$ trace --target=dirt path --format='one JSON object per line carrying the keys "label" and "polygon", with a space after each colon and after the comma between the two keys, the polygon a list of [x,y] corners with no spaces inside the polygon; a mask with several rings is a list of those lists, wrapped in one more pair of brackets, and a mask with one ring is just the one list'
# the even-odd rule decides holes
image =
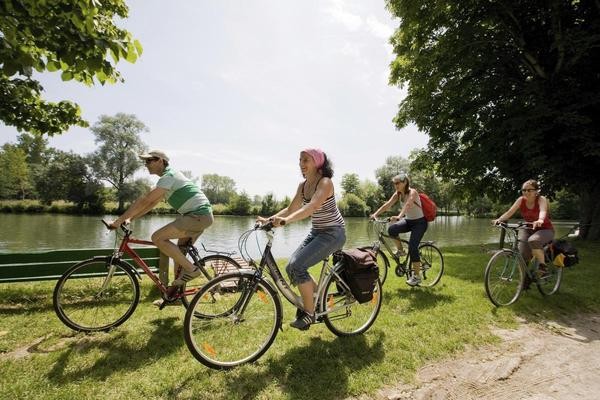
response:
{"label": "dirt path", "polygon": [[374,398],[390,400],[403,399],[459,399],[463,400],[474,399],[506,400],[525,399],[534,400],[561,399],[600,399],[600,314],[588,315],[572,317],[568,322],[548,322],[543,325],[528,324],[523,321],[517,330],[498,329],[493,332],[503,339],[502,344],[468,351],[450,360],[425,366],[418,373],[416,386],[401,385],[382,389]]}

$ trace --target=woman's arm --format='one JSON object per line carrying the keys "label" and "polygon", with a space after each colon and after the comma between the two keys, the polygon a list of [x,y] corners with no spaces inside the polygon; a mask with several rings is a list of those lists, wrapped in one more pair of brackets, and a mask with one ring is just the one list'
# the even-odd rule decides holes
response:
{"label": "woman's arm", "polygon": [[[294,197],[288,206],[279,211],[275,214],[270,217],[257,217],[257,221],[264,222],[270,219],[274,220],[280,218],[288,216],[292,212],[298,209],[302,206],[302,187],[305,182],[301,182],[298,186]],[[278,227],[278,223],[274,225]]]}
{"label": "woman's arm", "polygon": [[492,221],[493,224],[497,224],[501,222],[503,222],[511,218],[514,214],[519,208],[521,201],[522,197],[519,197],[509,209],[497,219]]}
{"label": "woman's arm", "polygon": [[370,218],[377,218],[378,215],[383,212],[387,211],[391,206],[397,202],[398,197],[396,191],[390,198],[389,200],[384,203],[381,207],[370,216]]}
{"label": "woman's arm", "polygon": [[539,207],[540,211],[538,216],[538,220],[534,221],[532,225],[533,225],[533,228],[541,227],[547,215],[548,209],[548,204],[547,199],[543,196],[539,196]]}
{"label": "woman's arm", "polygon": [[291,212],[285,217],[279,217],[275,218],[276,225],[279,225],[281,222],[288,223],[304,219],[312,215],[316,210],[320,208],[325,201],[333,194],[333,183],[330,178],[323,177],[320,181],[317,186],[316,190],[311,199],[310,202]]}

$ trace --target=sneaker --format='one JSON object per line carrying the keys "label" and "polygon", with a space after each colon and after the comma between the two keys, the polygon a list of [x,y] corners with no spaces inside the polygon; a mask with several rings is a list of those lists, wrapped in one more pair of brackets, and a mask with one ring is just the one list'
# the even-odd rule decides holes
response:
{"label": "sneaker", "polygon": [[186,270],[184,270],[182,274],[176,279],[172,282],[170,286],[182,286],[186,283],[199,276],[203,273],[202,272],[199,268],[195,268],[194,270],[190,272]]}
{"label": "sneaker", "polygon": [[181,306],[181,301],[179,301],[179,299],[175,301],[167,301],[163,299],[158,299],[152,302],[153,305],[161,309],[165,307],[166,306]]}
{"label": "sneaker", "polygon": [[395,256],[399,258],[404,257],[407,255],[406,251],[402,248],[403,249],[398,249],[395,254]]}
{"label": "sneaker", "polygon": [[538,270],[537,272],[538,278],[547,278],[550,274],[546,265],[545,264],[541,264],[538,266]]}
{"label": "sneaker", "polygon": [[413,275],[405,282],[409,285],[412,286],[417,286],[421,283],[421,279],[419,276]]}
{"label": "sneaker", "polygon": [[[305,330],[309,329],[310,325],[314,323],[315,321],[314,316],[309,314],[304,311],[298,310],[301,311],[301,315],[302,316],[295,318],[297,319],[290,323],[290,326],[297,329],[301,330]],[[300,313],[297,313],[297,315],[300,314]]]}

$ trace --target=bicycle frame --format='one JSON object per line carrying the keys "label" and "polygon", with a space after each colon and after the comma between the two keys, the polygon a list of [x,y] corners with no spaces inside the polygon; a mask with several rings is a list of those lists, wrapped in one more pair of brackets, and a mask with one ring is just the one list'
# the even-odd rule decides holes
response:
{"label": "bicycle frame", "polygon": [[[300,309],[304,309],[302,298],[293,291],[281,272],[271,251],[274,237],[274,231],[270,230],[264,230],[267,237],[267,242],[263,251],[260,263],[257,267],[255,263],[249,256],[248,263],[256,267],[255,275],[260,278],[263,274],[266,266],[268,274],[272,279],[276,287],[286,300],[295,306]],[[330,267],[328,258],[323,260],[321,271],[317,285],[317,290],[315,294],[315,315],[317,318],[328,313],[339,310],[336,308],[324,312],[324,305],[320,304],[320,300],[325,289],[324,284],[327,277],[334,273],[341,278],[337,272],[336,265]],[[242,249],[240,244],[240,251],[243,255]],[[241,238],[240,243],[244,241]],[[341,282],[345,283],[342,278]],[[348,286],[346,289],[350,290]]]}
{"label": "bicycle frame", "polygon": [[[404,239],[396,238],[393,237],[384,233],[383,226],[389,222],[389,220],[385,220],[373,220],[372,222],[377,225],[373,228],[377,236],[377,239],[372,246],[377,249],[381,248],[383,244],[383,246],[391,256],[395,260],[398,265],[402,265],[404,267],[408,266],[408,270],[412,269],[409,262],[410,260],[410,254],[407,248],[406,255],[403,261],[396,255],[394,250],[390,247],[386,239],[393,240],[399,240],[408,247],[408,241]],[[434,244],[434,241],[419,241],[419,246],[426,244]]]}
{"label": "bicycle frame", "polygon": [[523,263],[526,267],[525,272],[534,282],[538,280],[535,273],[534,274],[534,269],[537,265],[537,261],[534,256],[529,262],[525,260],[519,250],[518,246],[519,242],[524,242],[518,238],[518,231],[524,229],[529,229],[527,224],[519,223],[515,226],[510,226],[509,224],[499,225],[498,226],[505,231],[505,237],[508,237],[512,244],[511,248],[504,248],[504,250],[508,250],[514,253]]}
{"label": "bicycle frame", "polygon": [[[122,258],[123,254],[130,255],[132,259],[154,283],[161,293],[166,294],[167,292],[167,287],[161,281],[157,274],[155,274],[140,256],[136,252],[134,248],[129,245],[132,244],[157,247],[152,241],[139,239],[131,237],[132,231],[125,227],[121,227],[124,233],[124,235],[118,248],[107,261],[107,262],[112,264],[113,260],[123,261]],[[174,296],[175,299],[194,294],[197,290],[195,289],[186,289],[185,291],[176,293]],[[109,283],[115,268],[111,267],[104,283],[103,288]],[[200,259],[196,250],[194,257],[194,247],[190,245],[190,253],[192,258],[199,257],[197,261]],[[132,266],[133,270],[137,273],[138,277],[141,277],[139,271]],[[131,266],[127,261],[126,263]]]}

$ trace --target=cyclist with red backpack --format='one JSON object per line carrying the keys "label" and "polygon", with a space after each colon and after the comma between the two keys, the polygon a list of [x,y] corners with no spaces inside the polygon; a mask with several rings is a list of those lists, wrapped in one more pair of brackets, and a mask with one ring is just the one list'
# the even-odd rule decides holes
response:
{"label": "cyclist with red backpack", "polygon": [[422,198],[416,189],[410,187],[410,179],[406,173],[400,173],[393,177],[392,181],[395,186],[395,192],[388,201],[383,204],[376,212],[371,215],[371,218],[375,218],[381,213],[386,211],[399,201],[402,205],[400,213],[396,216],[391,217],[390,221],[395,222],[388,227],[388,234],[395,240],[397,248],[397,255],[404,257],[405,253],[400,240],[395,239],[400,233],[411,232],[409,242],[409,249],[411,264],[414,273],[406,282],[411,286],[415,286],[421,284],[421,261],[418,246],[428,227],[428,220],[424,213],[424,208],[422,202]]}

